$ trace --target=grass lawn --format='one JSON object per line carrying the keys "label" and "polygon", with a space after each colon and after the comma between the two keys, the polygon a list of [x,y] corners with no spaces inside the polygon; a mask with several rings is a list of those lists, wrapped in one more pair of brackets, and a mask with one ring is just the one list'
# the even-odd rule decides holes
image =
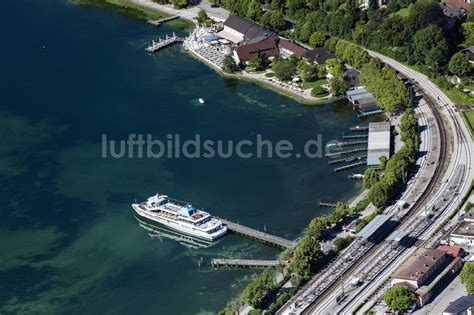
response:
{"label": "grass lawn", "polygon": [[472,111],[468,111],[462,112],[462,115],[465,121],[467,126],[471,133],[471,136],[474,135],[474,110],[470,110]]}
{"label": "grass lawn", "polygon": [[319,86],[323,85],[327,83],[327,80],[325,79],[319,79],[319,80],[308,82],[304,82],[302,88],[306,90],[307,89],[313,88],[315,86]]}

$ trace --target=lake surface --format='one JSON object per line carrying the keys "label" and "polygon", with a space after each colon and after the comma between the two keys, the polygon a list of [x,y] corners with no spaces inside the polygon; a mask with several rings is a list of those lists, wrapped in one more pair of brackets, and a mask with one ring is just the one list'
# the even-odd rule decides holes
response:
{"label": "lake surface", "polygon": [[[252,270],[212,270],[208,263],[211,257],[276,258],[276,250],[230,235],[208,248],[193,249],[165,236],[153,237],[135,219],[130,204],[159,192],[188,201],[217,215],[291,239],[297,237],[312,218],[329,210],[317,208],[317,201],[347,200],[360,191],[360,184],[346,179],[347,173],[335,173],[325,159],[231,158],[194,159],[176,158],[147,159],[132,158],[114,159],[101,157],[101,139],[104,134],[112,140],[127,139],[129,134],[149,134],[164,140],[167,134],[178,134],[185,140],[199,133],[204,139],[225,140],[254,140],[256,135],[274,141],[287,139],[298,148],[320,133],[324,142],[340,137],[360,121],[344,101],[322,106],[304,107],[288,98],[250,83],[224,79],[175,45],[154,55],[145,54],[144,48],[148,42],[173,31],[167,27],[151,28],[144,23],[101,9],[80,7],[60,0],[5,0],[0,15],[0,138],[0,313],[81,314],[206,314],[218,311],[248,283]],[[198,97],[206,100],[205,104],[199,104]]]}

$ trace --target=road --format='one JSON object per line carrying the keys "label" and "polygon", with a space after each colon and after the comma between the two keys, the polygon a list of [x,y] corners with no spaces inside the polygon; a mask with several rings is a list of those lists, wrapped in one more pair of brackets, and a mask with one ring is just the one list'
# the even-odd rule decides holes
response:
{"label": "road", "polygon": [[[363,299],[373,294],[375,289],[386,281],[389,276],[415,249],[404,249],[388,244],[384,244],[375,248],[364,248],[369,255],[358,257],[353,255],[349,257],[346,252],[339,256],[343,258],[336,261],[306,287],[298,293],[297,297],[291,300],[280,310],[278,314],[291,314],[305,313],[322,314],[351,313]],[[411,217],[403,227],[421,239],[429,239],[432,234],[459,203],[460,198],[467,190],[472,178],[472,144],[469,134],[453,104],[437,87],[424,76],[389,58],[371,51],[371,55],[378,57],[405,76],[414,80],[422,91],[436,101],[438,108],[433,108],[445,116],[446,124],[443,128],[451,130],[448,140],[450,144],[450,162],[441,185],[424,201],[425,209],[433,209],[434,215],[432,220],[423,220],[416,216]],[[345,289],[343,281],[350,282],[351,274],[366,277],[363,286],[356,289],[348,290],[347,283]],[[424,113],[417,109],[417,114],[420,122],[427,121],[428,130],[432,129],[428,110]],[[422,131],[422,144],[425,149],[432,147],[433,134],[429,134],[427,139]],[[421,170],[418,175],[430,167],[435,168],[432,162],[420,161]],[[352,265],[357,268],[346,268],[343,261],[349,258],[360,261]],[[336,297],[347,296],[340,304],[335,303]],[[339,272],[338,279],[332,279],[330,275],[324,275]],[[423,176],[416,175],[416,182],[423,181]],[[392,208],[387,209],[388,213],[396,211]],[[407,191],[412,191],[414,187],[408,187]],[[355,241],[354,248],[359,245]],[[428,150],[429,156],[432,150]]]}

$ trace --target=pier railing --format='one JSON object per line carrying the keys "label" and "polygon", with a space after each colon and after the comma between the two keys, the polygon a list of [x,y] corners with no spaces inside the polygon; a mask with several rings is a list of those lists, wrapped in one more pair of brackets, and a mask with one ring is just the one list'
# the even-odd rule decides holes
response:
{"label": "pier railing", "polygon": [[211,262],[212,267],[267,267],[271,267],[284,266],[288,265],[288,261],[268,260],[262,260],[242,259],[212,259]]}

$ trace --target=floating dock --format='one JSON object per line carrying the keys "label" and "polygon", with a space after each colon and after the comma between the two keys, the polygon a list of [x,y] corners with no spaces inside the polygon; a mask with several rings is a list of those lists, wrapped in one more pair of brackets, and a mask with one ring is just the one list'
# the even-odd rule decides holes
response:
{"label": "floating dock", "polygon": [[162,26],[160,25],[162,24],[180,18],[180,16],[176,15],[174,16],[173,16],[157,20],[147,20],[147,23],[156,27]]}
{"label": "floating dock", "polygon": [[368,140],[360,140],[358,141],[342,141],[338,143],[338,146],[343,146],[341,147],[349,146],[360,145],[367,144],[368,142]]}
{"label": "floating dock", "polygon": [[334,171],[337,172],[353,168],[365,165],[367,164],[367,161],[363,161],[359,162],[343,166],[335,168]]}
{"label": "floating dock", "polygon": [[211,259],[211,263],[212,267],[271,267],[284,266],[289,264],[285,261],[271,260],[258,260],[238,259]]}
{"label": "floating dock", "polygon": [[368,126],[354,126],[350,128],[350,131],[353,132],[368,132],[369,128]]}
{"label": "floating dock", "polygon": [[319,207],[332,208],[336,208],[337,206],[337,204],[335,203],[329,203],[323,202],[319,202],[318,205]]}
{"label": "floating dock", "polygon": [[343,135],[342,137],[343,139],[347,139],[364,138],[368,138],[368,134],[355,134],[351,135]]}
{"label": "floating dock", "polygon": [[367,148],[358,148],[349,150],[345,151],[341,151],[332,153],[328,153],[324,156],[329,157],[336,157],[342,155],[346,155],[354,153],[367,151]]}
{"label": "floating dock", "polygon": [[348,163],[353,162],[359,160],[365,160],[367,156],[366,155],[362,155],[360,156],[356,156],[340,159],[333,160],[329,160],[328,163],[329,165],[338,164]]}
{"label": "floating dock", "polygon": [[225,219],[219,218],[222,222],[228,229],[232,233],[243,235],[250,238],[255,239],[265,244],[268,244],[280,248],[286,249],[290,249],[295,248],[296,242],[285,239],[278,236],[259,231],[227,220]]}
{"label": "floating dock", "polygon": [[152,41],[152,44],[146,48],[146,51],[152,53],[162,49],[176,43],[180,42],[184,42],[185,38],[179,37],[173,32],[173,34],[170,38],[167,34],[165,38],[166,39],[163,39],[159,38],[158,42]]}

